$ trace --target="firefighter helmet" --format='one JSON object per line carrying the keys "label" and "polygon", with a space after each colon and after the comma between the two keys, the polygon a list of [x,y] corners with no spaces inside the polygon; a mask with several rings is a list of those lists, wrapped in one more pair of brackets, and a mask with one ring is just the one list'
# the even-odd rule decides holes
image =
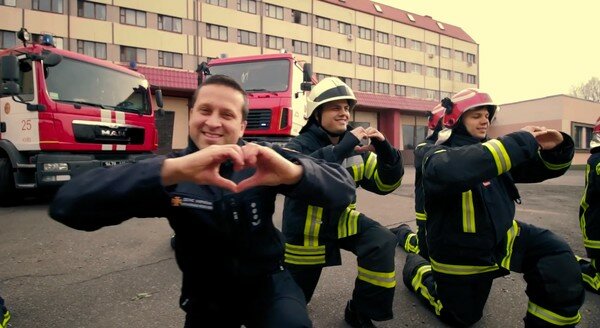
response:
{"label": "firefighter helmet", "polygon": [[599,147],[600,147],[600,117],[598,117],[594,128],[592,137],[590,141],[590,148],[593,149]]}
{"label": "firefighter helmet", "polygon": [[351,110],[355,106],[357,101],[352,89],[337,77],[327,77],[320,81],[315,85],[307,98],[307,118],[310,118],[318,107],[328,102],[339,100],[347,100]]}
{"label": "firefighter helmet", "polygon": [[593,130],[593,133],[600,133],[600,117],[598,117],[597,122],[596,120],[595,126]]}
{"label": "firefighter helmet", "polygon": [[453,128],[461,118],[462,114],[477,107],[486,106],[489,112],[489,120],[491,123],[497,111],[498,106],[493,101],[490,96],[486,93],[474,88],[467,88],[457,93],[450,98],[444,98],[441,103],[445,110],[443,118],[443,125],[447,128]]}
{"label": "firefighter helmet", "polygon": [[433,110],[428,113],[428,129],[433,130],[434,130],[442,118],[444,114],[445,108],[440,104],[436,105]]}

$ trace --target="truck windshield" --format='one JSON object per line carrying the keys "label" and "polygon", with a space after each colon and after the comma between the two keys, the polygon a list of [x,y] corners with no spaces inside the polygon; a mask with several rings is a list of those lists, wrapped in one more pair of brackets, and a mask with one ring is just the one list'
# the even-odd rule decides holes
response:
{"label": "truck windshield", "polygon": [[104,67],[68,58],[64,58],[59,64],[53,67],[45,67],[46,82],[49,96],[56,101],[89,105],[121,111],[150,114],[150,108],[147,97],[148,81],[143,79]]}
{"label": "truck windshield", "polygon": [[286,60],[274,60],[270,61],[260,61],[237,63],[230,63],[219,65],[210,66],[210,71],[212,75],[220,74],[229,76],[236,80],[247,92],[276,92],[287,91],[289,82],[290,61]]}

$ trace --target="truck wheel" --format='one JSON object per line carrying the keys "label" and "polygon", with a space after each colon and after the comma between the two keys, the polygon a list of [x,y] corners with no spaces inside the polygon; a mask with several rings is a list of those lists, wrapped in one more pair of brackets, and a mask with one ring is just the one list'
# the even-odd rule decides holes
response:
{"label": "truck wheel", "polygon": [[17,192],[15,188],[14,176],[12,170],[12,166],[8,158],[0,158],[0,206],[6,207],[7,206],[14,206],[18,198]]}

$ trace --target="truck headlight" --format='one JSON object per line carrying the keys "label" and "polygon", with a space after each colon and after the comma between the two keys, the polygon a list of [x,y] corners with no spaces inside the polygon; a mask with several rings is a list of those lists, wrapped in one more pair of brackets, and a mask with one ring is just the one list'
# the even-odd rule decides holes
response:
{"label": "truck headlight", "polygon": [[44,163],[43,166],[43,171],[50,171],[57,172],[68,171],[69,169],[68,164],[66,163]]}

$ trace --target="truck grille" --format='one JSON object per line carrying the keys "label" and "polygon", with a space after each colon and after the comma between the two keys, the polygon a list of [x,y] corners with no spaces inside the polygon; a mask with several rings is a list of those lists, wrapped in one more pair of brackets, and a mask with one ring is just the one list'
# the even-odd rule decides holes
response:
{"label": "truck grille", "polygon": [[251,109],[248,116],[247,121],[247,125],[246,130],[267,130],[270,128],[271,120],[271,109]]}

